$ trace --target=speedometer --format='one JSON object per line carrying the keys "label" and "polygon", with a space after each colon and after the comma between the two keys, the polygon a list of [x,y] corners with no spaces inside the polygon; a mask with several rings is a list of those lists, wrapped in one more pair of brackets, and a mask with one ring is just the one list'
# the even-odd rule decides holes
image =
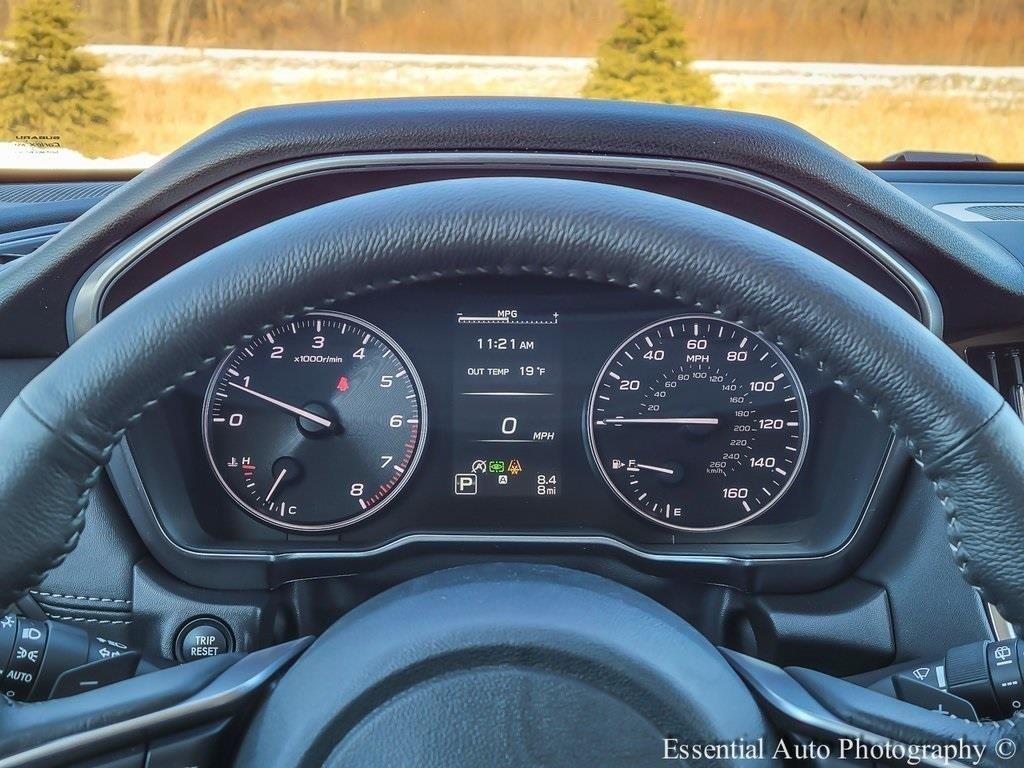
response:
{"label": "speedometer", "polygon": [[739,324],[707,315],[689,315],[662,320],[641,330],[622,343],[611,356],[594,384],[587,414],[588,442],[598,469],[615,494],[632,509],[652,521],[681,531],[718,531],[744,524],[764,513],[781,499],[797,477],[806,451],[809,419],[806,397],[795,370],[777,346]]}

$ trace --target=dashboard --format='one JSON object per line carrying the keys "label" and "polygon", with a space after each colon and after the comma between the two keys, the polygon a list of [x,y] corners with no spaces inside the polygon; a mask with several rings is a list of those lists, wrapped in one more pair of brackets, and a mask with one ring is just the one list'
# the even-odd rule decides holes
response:
{"label": "dashboard", "polygon": [[[176,629],[198,616],[220,616],[243,649],[327,627],[341,614],[395,583],[451,565],[504,560],[561,564],[611,576],[669,605],[717,644],[848,674],[932,653],[989,631],[985,607],[946,557],[946,525],[932,493],[888,429],[806,357],[735,313],[689,304],[630,285],[514,272],[383,285],[354,297],[342,285],[324,287],[337,301],[263,328],[204,367],[135,422],[95,488],[80,545],[34,594],[47,614],[78,623],[102,622],[105,634],[170,658]],[[727,213],[800,245],[862,280],[955,347],[1010,397],[1020,396],[1020,224],[992,221],[930,231],[937,215],[906,199],[895,187],[928,206],[982,199],[952,170],[940,186],[923,170],[869,172],[776,122],[712,112],[586,103],[563,106],[457,102],[427,109],[418,102],[399,107],[296,107],[241,117],[122,187],[33,254],[16,259],[0,273],[2,392],[10,400],[41,368],[133,297],[226,241],[296,212],[361,193],[440,179],[524,176],[566,178],[642,189]],[[984,187],[992,201],[1021,195],[1019,174],[994,170]],[[19,213],[14,229],[60,228],[67,207],[49,214]],[[999,239],[1002,250],[986,246],[974,232]]]}

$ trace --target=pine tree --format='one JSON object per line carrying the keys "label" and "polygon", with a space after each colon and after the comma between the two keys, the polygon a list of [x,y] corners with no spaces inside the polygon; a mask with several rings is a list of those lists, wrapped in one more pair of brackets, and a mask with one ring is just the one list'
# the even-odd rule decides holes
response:
{"label": "pine tree", "polygon": [[666,0],[622,0],[625,17],[599,49],[596,64],[583,90],[583,97],[696,105],[707,105],[714,101],[716,93],[708,75],[692,69],[682,20],[670,9]]}
{"label": "pine tree", "polygon": [[118,138],[111,126],[118,113],[114,100],[99,71],[101,64],[97,58],[81,49],[86,39],[79,28],[79,17],[70,0],[22,0],[16,6],[7,34],[7,43],[3,50],[4,60],[0,61],[0,140],[12,140],[17,136],[59,136],[61,145],[93,156],[117,145]]}

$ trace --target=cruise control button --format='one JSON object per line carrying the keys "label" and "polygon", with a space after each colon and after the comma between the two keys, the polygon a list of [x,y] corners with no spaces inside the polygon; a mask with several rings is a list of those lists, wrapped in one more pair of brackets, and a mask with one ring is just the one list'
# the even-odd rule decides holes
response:
{"label": "cruise control button", "polygon": [[188,622],[179,630],[175,646],[177,658],[182,662],[186,662],[233,651],[234,642],[229,629],[223,622],[212,618],[197,618]]}

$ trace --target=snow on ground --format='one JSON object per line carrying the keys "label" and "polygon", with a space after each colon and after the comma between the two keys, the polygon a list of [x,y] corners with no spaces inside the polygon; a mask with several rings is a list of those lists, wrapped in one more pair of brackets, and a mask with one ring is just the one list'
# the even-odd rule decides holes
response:
{"label": "snow on ground", "polygon": [[[493,56],[260,50],[112,45],[89,47],[106,61],[106,70],[113,74],[156,78],[195,74],[232,79],[239,83],[257,78],[280,86],[313,80],[326,83],[373,77],[376,83],[426,81],[439,86],[447,82],[472,83],[478,92],[486,92],[489,83],[565,81],[582,85],[593,62],[592,58]],[[833,93],[839,98],[852,98],[864,89],[881,89],[891,92],[933,92],[944,96],[967,97],[989,102],[1014,102],[1024,90],[1024,67],[996,67],[797,62],[719,61],[696,61],[693,66],[710,74],[723,95],[772,89]]]}
{"label": "snow on ground", "polygon": [[32,147],[29,142],[0,142],[0,169],[17,170],[33,170],[43,168],[74,170],[86,169],[95,170],[137,170],[146,168],[155,163],[160,157],[150,154],[139,154],[116,159],[88,158],[77,152],[66,148]]}

